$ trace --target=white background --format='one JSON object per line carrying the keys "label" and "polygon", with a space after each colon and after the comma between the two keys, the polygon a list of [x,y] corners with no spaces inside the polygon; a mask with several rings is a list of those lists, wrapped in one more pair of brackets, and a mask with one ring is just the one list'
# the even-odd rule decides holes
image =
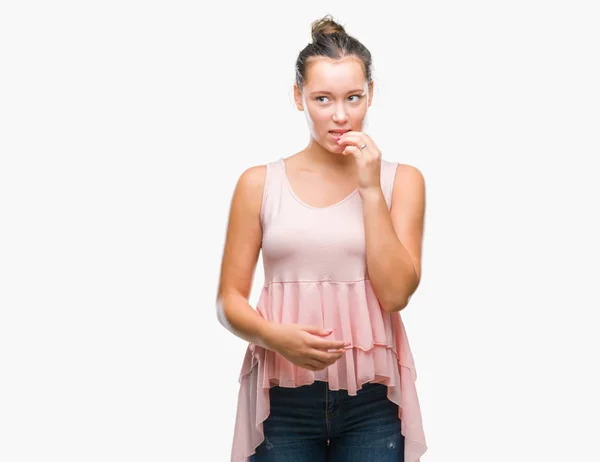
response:
{"label": "white background", "polygon": [[[230,200],[236,180],[246,168],[293,154],[306,146],[309,134],[304,116],[292,103],[295,57],[310,41],[310,23],[329,12],[372,51],[375,95],[367,130],[388,159],[417,166],[425,176],[427,192],[422,284],[402,314],[417,366],[417,383],[429,449],[422,462],[599,461],[598,435],[599,271],[600,45],[599,10],[593,1],[315,2],[289,3],[162,1],[1,2],[0,15],[0,457],[3,462],[41,461],[228,461],[237,402],[238,377],[246,344],[219,325],[214,306]],[[260,260],[250,303],[255,304],[264,279]]]}

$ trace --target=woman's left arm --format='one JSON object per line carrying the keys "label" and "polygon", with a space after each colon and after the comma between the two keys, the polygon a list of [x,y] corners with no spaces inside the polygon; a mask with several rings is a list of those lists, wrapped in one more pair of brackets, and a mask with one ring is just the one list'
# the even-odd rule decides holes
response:
{"label": "woman's left arm", "polygon": [[374,291],[384,311],[389,312],[396,312],[405,308],[419,284],[421,277],[421,260],[425,205],[425,187],[423,175],[416,167],[404,164],[398,164],[394,184],[391,207],[389,211],[381,188],[374,188],[359,192],[362,198],[366,245],[366,254],[368,273]]}

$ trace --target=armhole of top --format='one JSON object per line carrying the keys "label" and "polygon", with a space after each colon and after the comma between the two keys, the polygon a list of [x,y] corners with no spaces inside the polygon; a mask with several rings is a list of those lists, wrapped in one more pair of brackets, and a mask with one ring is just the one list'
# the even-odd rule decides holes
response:
{"label": "armhole of top", "polygon": [[266,203],[268,199],[269,181],[271,167],[271,163],[266,163],[265,165],[266,169],[262,195],[260,211],[260,215],[259,213],[261,227],[264,232],[264,227],[266,207]]}
{"label": "armhole of top", "polygon": [[391,210],[393,198],[394,189],[399,163],[397,162],[393,162],[390,169],[388,186],[389,196],[388,210]]}

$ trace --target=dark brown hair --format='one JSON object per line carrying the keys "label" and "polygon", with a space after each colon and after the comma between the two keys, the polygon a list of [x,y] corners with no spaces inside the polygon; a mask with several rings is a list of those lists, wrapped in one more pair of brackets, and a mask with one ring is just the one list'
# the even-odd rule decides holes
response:
{"label": "dark brown hair", "polygon": [[296,83],[301,91],[306,82],[307,72],[310,62],[310,58],[322,56],[334,59],[341,59],[348,56],[356,56],[362,63],[366,79],[369,84],[372,80],[371,72],[372,64],[371,53],[363,44],[353,37],[347,34],[343,26],[337,23],[331,15],[327,15],[322,18],[315,21],[311,24],[311,31],[313,42],[308,44],[299,54],[296,63]]}

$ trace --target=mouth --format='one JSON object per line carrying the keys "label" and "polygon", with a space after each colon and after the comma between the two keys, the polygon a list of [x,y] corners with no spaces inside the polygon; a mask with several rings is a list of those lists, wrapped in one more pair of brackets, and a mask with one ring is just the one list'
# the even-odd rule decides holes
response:
{"label": "mouth", "polygon": [[332,136],[333,140],[337,142],[337,140],[339,140],[343,134],[350,131],[351,130],[336,130],[334,131],[329,131],[329,134]]}

